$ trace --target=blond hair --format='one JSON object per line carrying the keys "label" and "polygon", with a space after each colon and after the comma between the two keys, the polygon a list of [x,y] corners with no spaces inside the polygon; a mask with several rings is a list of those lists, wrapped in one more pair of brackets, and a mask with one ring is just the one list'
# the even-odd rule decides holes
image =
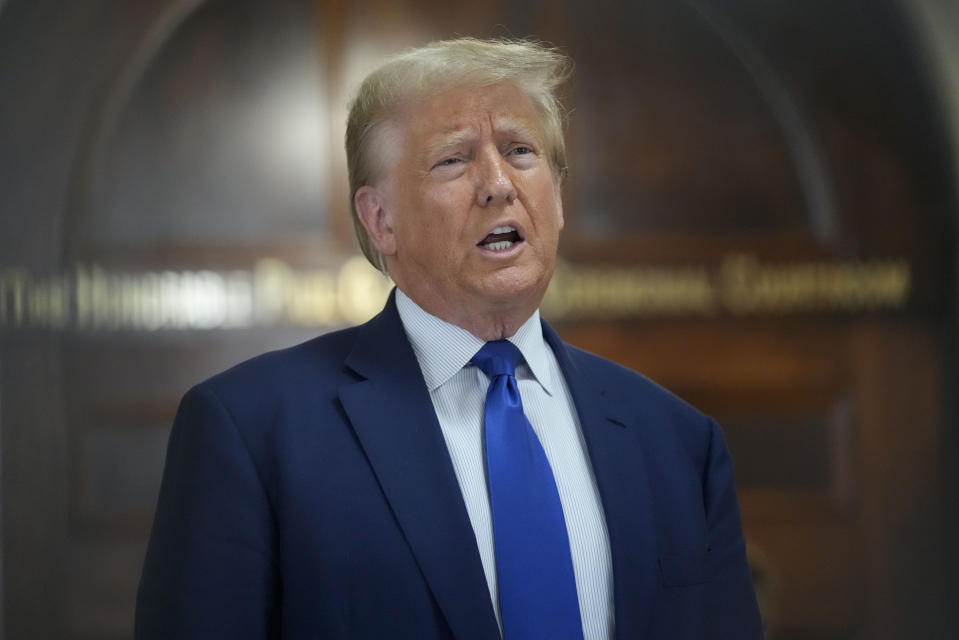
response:
{"label": "blond hair", "polygon": [[379,179],[382,173],[382,153],[377,154],[375,147],[376,134],[404,105],[444,90],[466,86],[479,86],[511,81],[530,98],[539,113],[547,156],[554,173],[561,178],[566,175],[566,153],[563,132],[563,112],[554,91],[570,76],[572,61],[562,52],[533,41],[461,39],[435,42],[392,56],[363,80],[350,106],[345,141],[350,187],[350,208],[356,235],[364,255],[378,269],[385,271],[383,258],[371,241],[356,212],[354,198],[358,189]]}

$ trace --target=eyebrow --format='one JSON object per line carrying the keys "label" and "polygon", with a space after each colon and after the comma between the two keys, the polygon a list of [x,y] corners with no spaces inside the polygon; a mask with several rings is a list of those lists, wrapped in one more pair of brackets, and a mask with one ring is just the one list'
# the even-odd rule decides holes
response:
{"label": "eyebrow", "polygon": [[427,157],[432,157],[442,152],[473,140],[477,137],[475,131],[470,128],[464,128],[462,129],[454,130],[427,145],[425,152]]}
{"label": "eyebrow", "polygon": [[542,137],[536,128],[516,121],[504,119],[495,123],[497,136],[505,134],[507,138],[517,138],[540,142]]}

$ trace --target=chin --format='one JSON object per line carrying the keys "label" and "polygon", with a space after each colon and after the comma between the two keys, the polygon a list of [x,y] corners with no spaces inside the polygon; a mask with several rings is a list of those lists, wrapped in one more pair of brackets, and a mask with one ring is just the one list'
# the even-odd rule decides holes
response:
{"label": "chin", "polygon": [[498,274],[484,282],[478,289],[478,295],[492,302],[500,303],[533,301],[533,308],[539,305],[549,283],[549,274],[539,273],[512,273],[510,274]]}

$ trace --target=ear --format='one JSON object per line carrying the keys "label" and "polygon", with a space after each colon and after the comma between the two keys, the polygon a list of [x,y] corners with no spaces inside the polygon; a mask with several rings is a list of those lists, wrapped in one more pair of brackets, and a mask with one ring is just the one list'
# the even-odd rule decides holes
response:
{"label": "ear", "polygon": [[564,219],[562,195],[562,180],[557,178],[554,182],[554,195],[556,203],[557,218],[558,230],[562,230],[564,226]]}
{"label": "ear", "polygon": [[396,241],[393,229],[392,214],[385,196],[378,188],[368,185],[364,185],[357,190],[354,199],[354,204],[358,217],[366,230],[373,244],[383,256],[392,256],[396,254]]}

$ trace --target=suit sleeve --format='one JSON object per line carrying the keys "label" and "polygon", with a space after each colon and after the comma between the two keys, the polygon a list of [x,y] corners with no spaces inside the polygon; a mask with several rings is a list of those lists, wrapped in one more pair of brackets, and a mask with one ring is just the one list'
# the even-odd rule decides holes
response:
{"label": "suit sleeve", "polygon": [[228,411],[213,392],[199,385],[190,391],[181,402],[171,433],[156,514],[137,597],[135,636],[138,640],[171,639],[269,638],[278,635],[275,630],[277,590],[274,516],[266,489],[249,450]]}
{"label": "suit sleeve", "polygon": [[709,439],[703,481],[703,492],[707,522],[709,553],[716,577],[710,584],[711,591],[704,602],[707,614],[708,638],[735,638],[741,640],[759,640],[764,636],[747,560],[733,473],[733,465],[721,430],[714,420],[709,419]]}

